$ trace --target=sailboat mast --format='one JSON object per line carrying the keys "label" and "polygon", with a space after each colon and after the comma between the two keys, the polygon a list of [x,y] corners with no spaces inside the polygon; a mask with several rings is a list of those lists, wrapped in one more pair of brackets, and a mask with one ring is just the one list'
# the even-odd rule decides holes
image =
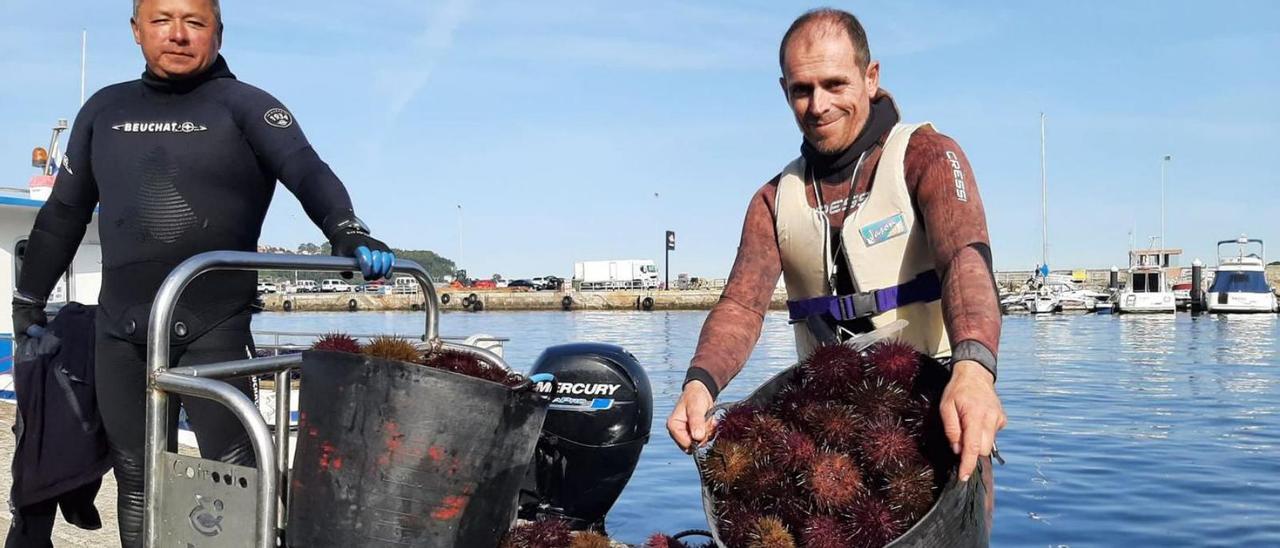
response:
{"label": "sailboat mast", "polygon": [[1048,260],[1047,219],[1047,183],[1046,160],[1045,137],[1045,116],[1042,111],[1040,116],[1041,128],[1041,161],[1042,183],[1042,264],[1047,270]]}

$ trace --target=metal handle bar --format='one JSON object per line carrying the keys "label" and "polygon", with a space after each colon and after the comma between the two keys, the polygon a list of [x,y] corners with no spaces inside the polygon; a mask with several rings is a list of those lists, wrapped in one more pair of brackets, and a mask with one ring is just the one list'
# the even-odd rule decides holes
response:
{"label": "metal handle bar", "polygon": [[[280,373],[296,366],[300,357],[231,362],[206,366],[169,369],[171,324],[178,299],[192,280],[210,271],[280,269],[341,272],[359,270],[358,261],[349,258],[306,256],[229,251],[212,251],[191,257],[176,267],[163,282],[152,305],[148,329],[148,381],[144,534],[148,546],[159,546],[161,542],[157,517],[162,491],[163,470],[160,464],[168,445],[168,391],[211,399],[228,408],[244,425],[254,448],[260,482],[257,495],[259,510],[255,534],[258,546],[265,548],[275,547],[277,540],[279,476],[276,467],[287,465],[273,453],[273,443],[265,422],[250,398],[216,379],[259,373],[276,372],[278,381],[288,382],[288,376]],[[438,343],[439,312],[434,285],[424,268],[414,261],[396,260],[392,270],[410,274],[420,283],[426,295],[426,311],[425,340],[429,343]],[[284,417],[277,416],[277,431],[287,432],[288,411],[286,406]]]}

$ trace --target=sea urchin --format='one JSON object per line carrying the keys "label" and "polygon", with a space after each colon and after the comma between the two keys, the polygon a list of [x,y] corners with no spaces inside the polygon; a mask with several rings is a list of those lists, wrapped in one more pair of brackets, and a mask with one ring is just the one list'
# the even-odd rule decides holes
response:
{"label": "sea urchin", "polygon": [[414,345],[407,340],[392,336],[377,336],[363,347],[363,354],[379,358],[404,362],[415,363],[421,361],[421,354]]}
{"label": "sea urchin", "polygon": [[808,477],[808,482],[812,496],[819,509],[826,511],[840,511],[849,509],[864,492],[864,484],[861,472],[852,458],[842,453],[822,452],[814,459]]}
{"label": "sea urchin", "polygon": [[356,339],[346,334],[337,332],[333,332],[324,335],[315,342],[312,346],[312,350],[332,351],[350,353],[361,353],[361,345]]}

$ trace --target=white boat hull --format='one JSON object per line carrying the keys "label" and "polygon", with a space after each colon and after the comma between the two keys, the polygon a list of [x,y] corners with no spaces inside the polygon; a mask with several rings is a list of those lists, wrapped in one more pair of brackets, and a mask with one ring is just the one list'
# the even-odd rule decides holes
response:
{"label": "white boat hull", "polygon": [[1274,294],[1264,293],[1227,292],[1229,293],[1208,293],[1206,298],[1208,311],[1212,313],[1272,313],[1277,311],[1277,300]]}
{"label": "white boat hull", "polygon": [[1055,312],[1059,305],[1058,299],[1051,297],[1039,297],[1026,300],[1025,305],[1028,311],[1033,314],[1051,314]]}
{"label": "white boat hull", "polygon": [[1172,313],[1176,311],[1175,299],[1172,292],[1159,292],[1141,293],[1125,292],[1120,294],[1117,304],[1117,311],[1121,313]]}

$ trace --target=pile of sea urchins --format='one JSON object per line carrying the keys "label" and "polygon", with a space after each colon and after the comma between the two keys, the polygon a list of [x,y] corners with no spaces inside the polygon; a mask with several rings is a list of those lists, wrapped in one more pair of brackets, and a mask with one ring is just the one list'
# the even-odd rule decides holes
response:
{"label": "pile of sea urchins", "polygon": [[722,542],[731,547],[770,548],[881,547],[897,538],[930,510],[956,462],[942,431],[938,405],[948,374],[942,366],[905,343],[893,340],[878,343],[862,351],[838,343],[820,347],[799,365],[788,384],[767,401],[750,401],[737,405],[719,419],[711,446],[699,461],[703,476],[715,502],[716,526]]}
{"label": "pile of sea urchins", "polygon": [[366,355],[379,358],[417,364],[501,384],[510,387],[518,385],[526,380],[523,376],[512,371],[483,362],[471,354],[457,350],[445,349],[432,352],[423,352],[407,339],[391,336],[377,336],[365,344],[348,335],[336,332],[324,335],[312,344],[312,350],[330,351]]}

